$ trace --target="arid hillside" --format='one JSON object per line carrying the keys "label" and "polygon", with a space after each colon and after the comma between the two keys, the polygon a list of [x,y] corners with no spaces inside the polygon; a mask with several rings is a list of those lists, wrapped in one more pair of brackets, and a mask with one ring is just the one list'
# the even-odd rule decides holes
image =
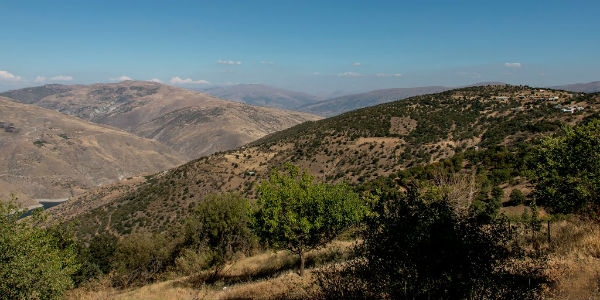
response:
{"label": "arid hillside", "polygon": [[253,106],[237,102],[223,100],[198,92],[151,82],[125,81],[117,84],[97,84],[88,86],[32,88],[5,93],[18,101],[30,103],[96,123],[109,125],[122,129],[139,136],[156,140],[172,148],[190,160],[217,152],[232,149],[274,132],[285,129],[308,120],[316,120],[320,118],[314,115],[271,108]]}
{"label": "arid hillside", "polygon": [[0,170],[0,199],[7,200],[12,192],[24,206],[38,203],[32,199],[58,199],[71,197],[91,188],[121,180],[138,174],[153,173],[179,165],[186,161],[183,156],[156,141],[139,137],[117,129],[92,123],[33,105],[17,103],[7,98],[0,97]]}

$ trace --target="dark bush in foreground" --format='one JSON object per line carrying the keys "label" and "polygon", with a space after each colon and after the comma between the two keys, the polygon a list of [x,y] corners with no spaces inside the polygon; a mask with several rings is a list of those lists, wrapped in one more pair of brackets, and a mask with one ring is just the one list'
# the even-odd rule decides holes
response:
{"label": "dark bush in foreground", "polygon": [[509,262],[521,254],[512,242],[509,227],[502,217],[483,224],[478,218],[463,214],[441,194],[429,191],[421,192],[412,186],[406,194],[392,190],[382,193],[372,216],[367,222],[364,234],[364,243],[359,249],[359,258],[321,273],[318,280],[324,291],[324,298],[399,299],[527,299],[536,298],[545,278],[528,267],[517,267]]}

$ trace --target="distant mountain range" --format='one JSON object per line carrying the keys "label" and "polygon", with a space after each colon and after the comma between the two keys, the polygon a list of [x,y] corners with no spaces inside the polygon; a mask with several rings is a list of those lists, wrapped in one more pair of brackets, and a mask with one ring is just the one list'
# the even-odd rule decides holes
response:
{"label": "distant mountain range", "polygon": [[296,110],[300,107],[323,100],[315,96],[304,93],[277,88],[259,84],[239,84],[235,85],[209,88],[201,91],[216,97],[228,100],[236,101],[248,104],[260,106],[273,107],[283,109]]}
{"label": "distant mountain range", "polygon": [[0,95],[11,98],[19,102],[32,104],[57,111],[96,123],[114,126],[139,136],[156,140],[174,149],[189,159],[193,159],[216,152],[235,148],[259,138],[267,134],[284,129],[308,120],[318,120],[318,116],[305,113],[249,105],[237,102],[224,100],[202,93],[152,82],[125,81],[117,84],[97,84],[86,86],[49,85],[6,92]]}
{"label": "distant mountain range", "polygon": [[[242,84],[229,86],[213,87],[201,91],[220,98],[256,105],[301,111],[327,117],[338,115],[342,113],[357,109],[420,95],[431,94],[453,89],[458,87],[434,86],[383,89],[360,93],[344,95],[328,99],[322,99],[308,94],[281,89],[259,84]],[[600,91],[600,81],[585,83],[548,87],[567,91],[591,93]],[[494,85],[507,85],[502,82],[480,82],[462,87],[468,87]]]}
{"label": "distant mountain range", "polygon": [[440,86],[429,86],[427,87],[403,88],[384,89],[371,91],[370,92],[348,95],[317,102],[300,107],[299,110],[319,115],[326,117],[338,115],[342,113],[357,109],[411,97],[419,95],[430,94],[440,92],[451,89],[451,88]]}
{"label": "distant mountain range", "polygon": [[551,87],[551,88],[575,92],[592,93],[600,92],[600,81],[595,81],[593,82],[564,85],[556,86]]}

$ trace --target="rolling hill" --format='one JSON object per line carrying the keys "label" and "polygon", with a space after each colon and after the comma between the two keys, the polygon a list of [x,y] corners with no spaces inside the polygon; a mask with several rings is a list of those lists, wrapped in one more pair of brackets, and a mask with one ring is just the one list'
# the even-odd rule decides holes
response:
{"label": "rolling hill", "polygon": [[[291,162],[309,170],[319,178],[328,182],[344,181],[355,184],[398,173],[406,168],[442,160],[469,149],[489,149],[499,146],[510,147],[556,130],[563,124],[574,124],[600,110],[600,96],[595,94],[574,94],[563,91],[541,90],[523,86],[506,86],[502,85],[463,88],[430,95],[425,95],[357,110],[319,121],[307,122],[267,136],[244,147],[198,159],[176,168],[148,177],[143,181],[128,185],[123,184],[83,195],[50,210],[55,218],[62,220],[77,220],[86,225],[79,228],[81,236],[89,236],[100,230],[108,230],[114,233],[125,234],[139,230],[161,231],[179,225],[193,207],[209,193],[235,191],[252,198],[255,183],[265,178],[273,167]],[[559,109],[567,106],[583,107],[577,113],[567,113]]]}
{"label": "rolling hill", "polygon": [[169,148],[155,141],[139,137],[117,129],[92,123],[33,105],[17,103],[5,97],[0,97],[0,171],[0,199],[9,200],[9,193],[14,193],[22,205],[33,205],[38,203],[33,199],[48,199],[67,198],[78,194],[86,190],[144,173],[154,173],[183,163],[185,158]]}
{"label": "rolling hill", "polygon": [[249,105],[237,102],[223,100],[202,93],[151,82],[126,81],[115,84],[96,84],[88,86],[65,86],[53,85],[7,92],[14,100],[33,104],[87,120],[96,123],[117,127],[139,136],[156,140],[174,149],[187,158],[192,159],[220,151],[232,149],[252,141],[270,133],[284,129],[308,120],[316,120],[321,118],[310,114]]}

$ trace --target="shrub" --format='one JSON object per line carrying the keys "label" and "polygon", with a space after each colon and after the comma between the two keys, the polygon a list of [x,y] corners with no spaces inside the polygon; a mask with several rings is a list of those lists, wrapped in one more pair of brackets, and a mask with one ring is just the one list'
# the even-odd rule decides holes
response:
{"label": "shrub", "polygon": [[115,251],[113,263],[115,272],[112,276],[113,285],[119,287],[127,287],[137,285],[144,285],[158,280],[167,267],[173,265],[176,246],[173,239],[163,234],[139,233],[135,233],[121,239],[118,243]]}
{"label": "shrub", "polygon": [[18,214],[15,206],[0,202],[0,295],[6,299],[51,299],[60,298],[64,292],[73,286],[72,275],[78,270],[79,266],[76,262],[76,249],[74,241],[69,233],[55,228],[44,229],[32,225],[31,219],[18,221]]}
{"label": "shrub", "polygon": [[500,268],[519,253],[510,234],[508,224],[503,218],[496,219],[491,223],[482,225],[474,216],[462,215],[438,188],[421,190],[409,185],[408,191],[403,193],[394,188],[381,191],[373,213],[366,222],[363,245],[357,249],[359,256],[341,268],[325,270],[318,277],[326,299],[354,297],[364,299],[529,299],[538,297],[538,288],[546,281],[545,277],[531,270]]}
{"label": "shrub", "polygon": [[[184,243],[185,246],[192,249],[199,257],[209,256],[208,266],[215,267],[214,276],[220,271],[225,264],[233,259],[235,254],[239,252],[247,252],[252,246],[255,239],[250,229],[251,208],[248,200],[242,197],[238,194],[229,193],[208,195],[203,202],[198,205],[192,214],[186,221]],[[196,259],[191,257],[191,253],[187,253],[188,258]],[[202,258],[203,261],[208,258]]]}

